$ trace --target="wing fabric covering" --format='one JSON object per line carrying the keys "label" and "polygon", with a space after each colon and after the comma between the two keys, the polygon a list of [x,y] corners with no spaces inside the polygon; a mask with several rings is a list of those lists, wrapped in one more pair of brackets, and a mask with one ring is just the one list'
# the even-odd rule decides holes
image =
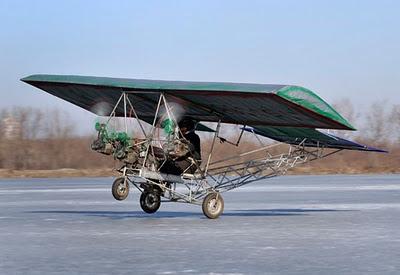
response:
{"label": "wing fabric covering", "polygon": [[[109,112],[116,103],[123,92],[127,93],[140,119],[150,122],[154,117],[160,93],[164,93],[167,98],[183,106],[185,114],[199,121],[218,122],[247,125],[256,125],[282,127],[299,127],[329,129],[338,129],[355,130],[352,126],[329,105],[314,93],[302,87],[289,85],[254,84],[242,83],[200,82],[166,81],[82,76],[60,75],[31,75],[21,80],[51,94],[99,115],[106,115],[97,110],[96,106],[100,104],[107,105]],[[116,111],[116,116],[124,116],[122,104]]]}
{"label": "wing fabric covering", "polygon": [[[177,103],[182,107],[185,114],[199,121],[217,122],[248,125],[245,130],[271,139],[290,144],[302,144],[312,147],[322,146],[330,148],[382,152],[386,151],[364,145],[323,132],[315,129],[334,129],[355,130],[353,126],[345,119],[331,106],[310,90],[299,86],[287,85],[236,83],[169,81],[65,75],[31,75],[20,80],[98,115],[109,115],[123,92],[127,94],[141,120],[152,124],[161,92],[167,97],[169,102]],[[124,110],[122,104],[116,108],[116,116],[124,116]],[[198,124],[197,130],[204,131],[214,131],[203,124]]]}
{"label": "wing fabric covering", "polygon": [[244,129],[249,132],[254,132],[255,134],[270,138],[277,141],[286,143],[291,144],[298,145],[301,143],[308,147],[321,147],[338,149],[357,150],[363,151],[382,152],[388,152],[383,150],[375,148],[360,144],[355,142],[313,129],[307,128],[279,127],[256,126],[254,127],[245,127]]}

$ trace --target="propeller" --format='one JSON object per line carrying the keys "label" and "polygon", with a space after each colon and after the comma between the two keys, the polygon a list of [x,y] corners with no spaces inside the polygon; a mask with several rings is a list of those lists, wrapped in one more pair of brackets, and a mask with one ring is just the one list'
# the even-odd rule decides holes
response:
{"label": "propeller", "polygon": [[112,111],[113,107],[110,103],[104,101],[100,101],[96,103],[90,108],[90,111],[94,113],[99,116],[109,116]]}

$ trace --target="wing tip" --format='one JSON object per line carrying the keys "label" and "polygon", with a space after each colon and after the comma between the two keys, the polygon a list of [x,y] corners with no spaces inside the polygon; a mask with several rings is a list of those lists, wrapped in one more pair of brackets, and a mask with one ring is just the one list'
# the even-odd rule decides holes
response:
{"label": "wing tip", "polygon": [[26,76],[20,79],[20,81],[27,83],[34,82],[37,77],[41,75],[35,74],[27,76]]}

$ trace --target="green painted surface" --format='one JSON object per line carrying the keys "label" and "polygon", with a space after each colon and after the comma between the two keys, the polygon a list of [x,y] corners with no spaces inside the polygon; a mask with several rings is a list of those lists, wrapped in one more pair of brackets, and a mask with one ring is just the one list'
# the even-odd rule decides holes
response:
{"label": "green painted surface", "polygon": [[311,91],[305,88],[297,86],[287,86],[282,88],[277,91],[277,95],[278,95],[294,103],[302,106],[319,114],[332,119],[354,130],[356,129],[345,119],[332,107],[317,95]]}
{"label": "green painted surface", "polygon": [[196,125],[196,129],[195,129],[196,131],[211,132],[215,132],[215,130],[210,128],[207,126],[201,123],[199,123]]}
{"label": "green painted surface", "polygon": [[165,134],[169,135],[173,134],[175,128],[175,124],[173,120],[168,118],[169,119],[165,119],[161,124],[161,128],[163,128],[163,129],[165,133]]}

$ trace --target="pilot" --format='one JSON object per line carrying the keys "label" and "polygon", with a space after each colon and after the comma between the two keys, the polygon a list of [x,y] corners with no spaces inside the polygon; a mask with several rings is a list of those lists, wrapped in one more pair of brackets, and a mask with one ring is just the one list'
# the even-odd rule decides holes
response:
{"label": "pilot", "polygon": [[195,133],[195,127],[196,125],[193,119],[189,118],[183,118],[178,124],[181,133],[183,137],[187,142],[192,157],[196,160],[201,160],[201,153],[200,140],[199,136]]}
{"label": "pilot", "polygon": [[195,128],[196,124],[194,120],[188,117],[184,117],[178,124],[180,131],[180,139],[185,146],[185,151],[184,149],[182,154],[178,154],[172,159],[167,160],[161,168],[160,171],[164,173],[179,175],[183,173],[187,173],[191,174],[196,171],[201,162],[201,153],[200,140],[199,136],[195,132]]}

